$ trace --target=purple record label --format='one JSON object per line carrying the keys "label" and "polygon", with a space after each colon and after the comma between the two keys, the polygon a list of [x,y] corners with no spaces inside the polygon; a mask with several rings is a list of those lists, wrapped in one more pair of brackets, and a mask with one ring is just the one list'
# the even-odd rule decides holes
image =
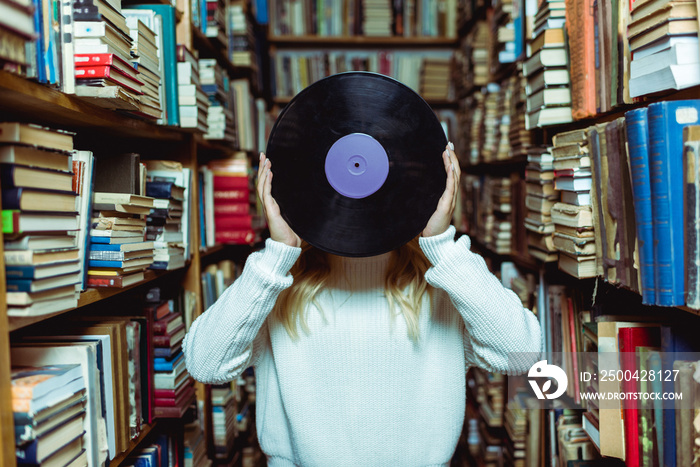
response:
{"label": "purple record label", "polygon": [[340,194],[350,198],[359,199],[364,198],[374,193],[381,188],[387,178],[389,170],[389,163],[387,154],[381,144],[371,136],[363,133],[352,133],[340,138],[332,145],[327,154],[325,162],[325,172],[330,185]]}

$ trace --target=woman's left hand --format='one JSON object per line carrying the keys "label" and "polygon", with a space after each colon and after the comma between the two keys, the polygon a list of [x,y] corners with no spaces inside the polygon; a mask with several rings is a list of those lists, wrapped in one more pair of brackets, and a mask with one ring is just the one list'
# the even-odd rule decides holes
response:
{"label": "woman's left hand", "polygon": [[441,234],[447,230],[451,223],[453,214],[456,204],[459,191],[459,184],[461,173],[458,160],[452,146],[449,142],[442,155],[447,177],[445,190],[439,200],[436,210],[431,217],[422,233],[422,237],[427,237]]}

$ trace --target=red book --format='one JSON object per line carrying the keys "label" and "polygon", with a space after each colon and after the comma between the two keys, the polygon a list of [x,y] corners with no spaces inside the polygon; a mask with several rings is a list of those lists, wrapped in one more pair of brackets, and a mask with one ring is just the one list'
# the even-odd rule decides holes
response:
{"label": "red book", "polygon": [[97,53],[93,54],[75,54],[75,67],[89,67],[103,65],[108,65],[137,80],[139,72],[129,63],[114,54],[108,53]]}
{"label": "red book", "polygon": [[181,407],[193,396],[195,391],[193,385],[188,384],[183,386],[183,387],[174,398],[160,398],[156,397],[155,402],[156,407]]}
{"label": "red book", "polygon": [[248,188],[243,189],[223,190],[214,190],[214,204],[220,203],[224,203],[248,201],[250,192]]}
{"label": "red book", "polygon": [[246,201],[247,202],[229,203],[222,204],[220,203],[215,205],[214,207],[215,219],[219,216],[236,215],[248,215],[250,211],[250,204]]}
{"label": "red book", "polygon": [[96,84],[107,85],[117,85],[139,95],[143,94],[141,87],[143,83],[109,66],[99,66],[95,67],[76,67],[75,76],[79,85],[84,82],[81,80],[105,80]]}
{"label": "red book", "polygon": [[226,190],[245,189],[249,189],[249,180],[247,176],[220,175],[214,174],[213,177],[213,187],[215,191],[220,190],[224,191]]}
{"label": "red book", "polygon": [[120,288],[126,287],[135,284],[144,280],[144,272],[136,272],[128,275],[108,276],[92,275],[88,275],[88,287],[97,288],[105,287]]}
{"label": "red book", "polygon": [[251,230],[252,224],[252,216],[248,215],[239,215],[237,216],[228,216],[224,217],[220,216],[215,217],[215,231],[224,230],[224,231],[235,230]]}
{"label": "red book", "polygon": [[[626,393],[638,393],[639,374],[635,380],[635,373],[639,370],[637,365],[636,352],[636,347],[660,347],[660,327],[621,327],[618,332],[618,342],[620,353],[620,367],[622,371],[622,391]],[[640,466],[639,451],[638,404],[635,398],[626,398],[622,401],[625,443],[625,464],[632,466]]]}
{"label": "red book", "polygon": [[255,239],[255,232],[251,230],[238,230],[224,231],[216,230],[215,235],[215,240],[217,243],[228,244],[251,244]]}
{"label": "red book", "polygon": [[153,342],[154,346],[159,347],[171,347],[182,340],[184,336],[184,330],[185,326],[183,322],[182,324],[175,329],[170,335],[153,335]]}
{"label": "red book", "polygon": [[164,317],[156,321],[153,326],[153,331],[154,335],[164,335],[175,332],[179,328],[182,323],[182,312],[172,312]]}

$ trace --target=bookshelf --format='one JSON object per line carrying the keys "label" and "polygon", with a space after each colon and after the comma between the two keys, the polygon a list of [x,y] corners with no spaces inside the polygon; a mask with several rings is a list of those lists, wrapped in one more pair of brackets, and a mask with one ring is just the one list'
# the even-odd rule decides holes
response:
{"label": "bookshelf", "polygon": [[[528,179],[528,172],[538,171],[545,172],[544,168],[537,169],[540,159],[536,157],[549,152],[551,147],[556,144],[552,139],[557,135],[573,134],[577,130],[598,131],[598,137],[604,131],[615,131],[610,129],[625,122],[626,112],[643,109],[660,102],[700,99],[700,82],[675,90],[670,79],[665,83],[660,79],[656,84],[660,89],[635,98],[631,98],[626,94],[629,90],[629,75],[625,75],[625,67],[628,73],[632,62],[639,59],[633,54],[623,57],[625,44],[629,43],[626,32],[629,21],[635,21],[635,10],[637,3],[619,2],[604,2],[581,2],[573,1],[551,2],[516,2],[504,1],[486,2],[479,0],[468,0],[460,2],[460,25],[458,29],[458,66],[460,73],[457,77],[459,88],[457,101],[460,114],[460,136],[457,141],[458,154],[462,154],[465,158],[461,161],[463,176],[482,181],[490,176],[506,178],[516,173],[524,183],[533,182],[533,178]],[[524,250],[515,241],[515,237],[530,233],[521,219],[514,218],[512,230],[511,254],[498,254],[488,245],[478,239],[484,227],[472,222],[463,232],[471,236],[475,249],[483,254],[494,271],[499,271],[502,263],[511,262],[521,271],[521,277],[534,275],[539,285],[531,291],[540,296],[537,302],[537,313],[546,315],[547,322],[540,321],[550,343],[558,337],[551,335],[558,331],[560,341],[553,342],[562,346],[587,343],[586,338],[579,342],[580,336],[568,332],[569,327],[566,321],[559,322],[562,329],[553,329],[557,322],[557,317],[552,314],[553,304],[548,302],[551,298],[549,286],[564,287],[565,292],[570,299],[572,291],[584,291],[587,300],[593,300],[574,308],[576,316],[572,329],[583,326],[585,313],[589,313],[586,319],[593,323],[599,318],[617,321],[627,321],[618,316],[615,320],[614,315],[629,316],[628,322],[647,319],[661,324],[662,334],[660,347],[666,352],[674,347],[665,347],[668,342],[676,343],[686,331],[696,334],[700,329],[699,311],[686,305],[665,306],[655,305],[643,305],[641,288],[634,278],[631,285],[625,282],[625,276],[620,276],[621,263],[615,263],[615,267],[619,269],[610,276],[606,265],[603,273],[596,272],[589,276],[587,272],[568,273],[560,266],[558,259],[546,261],[532,256],[528,251],[528,243]],[[533,98],[541,88],[534,88],[538,71],[532,71],[532,64],[537,62],[531,58],[542,56],[547,49],[565,50],[568,55],[564,64],[554,64],[544,65],[544,70],[554,70],[559,66],[568,75],[566,83],[544,81],[546,89],[570,87],[572,103],[561,102],[560,106],[572,105],[573,110],[568,119],[537,124],[522,118],[522,128],[515,126],[521,124],[520,115],[526,115],[547,107],[557,107],[552,104],[543,104],[540,109]],[[571,51],[581,39],[574,36],[581,31],[581,27],[574,27],[572,31],[562,14],[561,24],[556,24],[554,10],[566,11],[566,20],[571,16],[571,11],[584,11],[588,3],[590,4],[592,15],[596,30],[595,36],[591,35],[590,45],[595,54],[600,53],[600,57],[596,56],[595,75],[591,74],[585,79],[574,74],[583,61],[580,51]],[[615,150],[616,140],[632,146],[628,130],[617,139],[606,141],[613,149],[606,147],[604,138],[599,147],[591,146],[591,133],[587,133],[587,140],[583,140],[582,147],[588,144],[584,152],[578,153],[581,157],[591,153],[591,164],[593,175],[601,173],[601,163],[594,159],[598,152],[605,157],[603,173],[607,174],[609,159],[615,158],[623,161],[621,171],[629,171],[627,149],[620,149],[620,156],[607,152]],[[547,431],[554,426],[554,412],[550,411],[539,426],[535,434],[546,440],[538,451],[542,465],[550,465],[560,447],[556,446],[557,435]],[[502,26],[503,10],[513,14],[513,18],[520,18],[521,24],[515,26],[516,34],[511,40],[516,44],[511,49],[519,52],[502,61],[497,52],[505,50],[500,35],[504,31],[498,28]],[[587,92],[595,88],[595,101],[582,118],[576,118],[581,107],[577,107],[576,98],[582,96],[585,88]],[[598,455],[611,456],[611,443],[617,442],[619,434],[605,437],[601,428],[599,436],[607,446],[603,449],[593,443],[593,449]],[[594,211],[593,217],[602,217],[607,214],[609,198],[602,201],[601,188],[596,186],[594,177],[594,187],[597,191],[591,189],[590,198],[597,200],[594,206],[603,206],[601,215]],[[625,185],[611,174],[612,183],[602,176],[608,187],[605,196],[614,189],[617,198],[628,192]],[[561,408],[574,408],[580,411],[589,410],[587,404],[581,405],[569,395],[564,394]],[[533,210],[532,204],[526,204],[524,199],[532,193],[528,191],[526,196],[521,199],[513,194],[511,199],[513,210]],[[544,35],[539,35],[547,29],[564,29],[565,40],[559,42]],[[498,141],[502,135],[500,125],[506,125],[507,154],[499,152]],[[522,133],[525,128],[529,139],[524,149],[514,145],[515,135]],[[610,5],[620,7],[619,11],[615,10],[612,22],[607,24]],[[475,455],[471,460],[478,465],[494,465]],[[697,33],[693,32],[687,34],[683,40],[697,43]],[[664,436],[664,444],[668,441],[673,441],[671,447],[675,455],[677,438]],[[546,46],[532,46],[534,37],[544,38]],[[531,64],[530,73],[519,74],[527,61]],[[561,248],[561,242],[554,253],[561,257],[567,250]],[[610,228],[607,220],[599,220],[601,229]],[[503,451],[513,446],[507,446],[511,440],[504,436]],[[700,65],[695,57],[689,67],[695,67],[694,72]],[[595,237],[606,235],[598,233],[599,225],[595,224]],[[670,139],[678,134],[670,132],[663,137]],[[629,11],[630,5],[634,5],[630,18],[625,16]],[[465,204],[475,205],[474,201],[465,198]],[[603,261],[609,261],[611,257],[603,253]],[[637,456],[633,448],[626,456]],[[679,459],[675,465],[684,465],[688,463]],[[510,106],[502,104],[506,99],[511,99]],[[660,53],[670,53],[660,45]],[[612,36],[608,30],[611,24],[614,29]],[[638,2],[648,8],[651,3]],[[628,201],[623,201],[624,208],[628,209]],[[550,349],[547,354],[551,360],[553,354]],[[621,410],[630,410],[628,406],[623,405]],[[555,164],[553,181],[557,177]],[[554,190],[559,203],[559,191]],[[610,59],[610,54],[618,54],[615,58]],[[660,462],[674,465],[665,459]],[[614,21],[620,22],[618,31]],[[620,213],[615,220],[620,223]],[[626,436],[626,426],[621,435]],[[670,448],[665,446],[665,456]],[[634,457],[631,457],[631,465],[635,463]],[[669,89],[661,89],[665,85],[669,85]],[[478,414],[471,413],[473,417],[478,418]],[[697,11],[692,16],[696,21]],[[692,9],[695,5],[685,4]],[[515,80],[521,80],[512,87]],[[619,229],[616,223],[612,229]],[[637,18],[643,13],[636,12]],[[526,122],[531,124],[526,130]],[[550,435],[555,442],[550,443]],[[648,457],[644,462],[652,462]],[[610,52],[608,46],[616,51]],[[571,144],[570,140],[562,145]],[[590,465],[599,465],[591,461]],[[634,207],[638,206],[635,198]],[[622,240],[615,239],[623,245]],[[645,420],[646,426],[651,422]],[[602,261],[597,257],[595,262]],[[529,462],[524,465],[535,465]],[[678,158],[681,154],[673,154]],[[566,334],[570,334],[568,342]],[[562,365],[570,365],[566,361]],[[578,352],[584,352],[579,347]]]}
{"label": "bookshelf", "polygon": [[[252,244],[234,247],[218,243],[206,248],[200,248],[199,211],[198,169],[211,161],[230,158],[236,150],[236,144],[205,138],[203,132],[192,129],[157,124],[153,121],[122,112],[108,109],[87,100],[6,71],[0,71],[0,113],[3,121],[27,122],[75,133],[76,148],[92,150],[98,159],[102,149],[140,153],[147,159],[164,159],[176,161],[193,171],[190,218],[192,255],[183,268],[168,270],[145,270],[143,281],[121,288],[89,288],[80,294],[77,307],[40,316],[21,318],[7,316],[5,268],[0,268],[0,349],[3,356],[0,366],[0,467],[16,466],[15,443],[10,376],[10,346],[15,339],[39,329],[50,329],[51,325],[73,317],[88,316],[99,318],[101,312],[120,303],[127,303],[153,286],[176,287],[189,291],[195,298],[193,318],[203,312],[202,272],[211,262],[232,257],[241,262],[252,249]],[[207,36],[191,22],[190,7],[188,3],[174,10],[177,24],[177,42],[197,51],[200,58],[213,58],[229,80],[244,79],[250,81],[251,97],[259,97],[263,94],[256,84],[257,75],[248,68],[233,65],[225,46]],[[124,450],[116,454],[109,462],[109,467],[117,467],[146,443],[151,443],[158,432],[169,431],[173,420],[163,421],[156,419],[153,423],[143,423],[138,437],[130,439]],[[205,412],[211,407],[204,384],[196,383],[197,398],[204,403]],[[204,445],[211,444],[211,413],[204,413]],[[136,2],[125,3],[124,8],[131,8]],[[172,3],[155,1],[164,5]],[[250,150],[248,156],[257,151]]]}

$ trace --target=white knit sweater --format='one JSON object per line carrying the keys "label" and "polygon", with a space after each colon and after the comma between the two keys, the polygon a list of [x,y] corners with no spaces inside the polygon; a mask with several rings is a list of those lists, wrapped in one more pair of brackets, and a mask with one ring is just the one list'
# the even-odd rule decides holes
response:
{"label": "white knit sweater", "polygon": [[[282,325],[268,318],[279,293],[293,283],[289,272],[301,250],[267,239],[265,249],[250,255],[241,275],[190,328],[183,345],[188,370],[195,379],[209,383],[230,381],[251,365],[255,367],[257,385],[256,412],[258,438],[270,466],[397,467],[447,465],[454,452],[465,416],[466,370],[471,365],[502,373],[521,373],[527,371],[542,348],[538,319],[489,272],[482,258],[471,252],[467,235],[454,242],[455,230],[452,226],[444,234],[421,239],[419,243],[432,265],[424,277],[436,289],[431,304],[426,298],[420,317],[420,340],[410,340],[403,316],[391,316],[383,291],[383,278],[391,253],[369,258],[333,257],[332,274],[340,274],[342,285],[322,292],[319,300],[323,315],[314,308],[307,315],[310,333],[300,330],[300,339],[293,342]],[[530,359],[519,355],[530,351]]]}

